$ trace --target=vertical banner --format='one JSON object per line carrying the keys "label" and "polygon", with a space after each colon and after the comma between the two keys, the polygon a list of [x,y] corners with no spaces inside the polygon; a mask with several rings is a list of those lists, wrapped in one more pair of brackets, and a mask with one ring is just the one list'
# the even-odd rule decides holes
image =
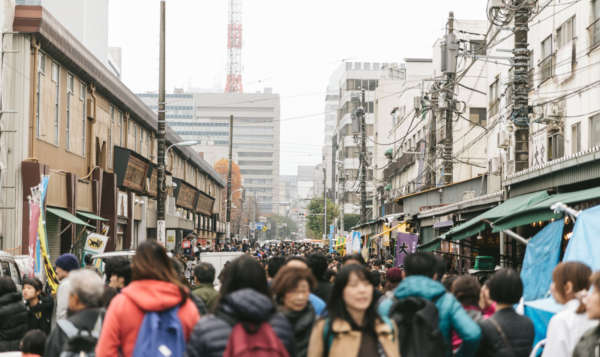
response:
{"label": "vertical banner", "polygon": [[40,219],[40,207],[41,193],[36,191],[36,193],[32,192],[32,196],[30,196],[29,203],[29,235],[28,250],[33,266],[32,272],[35,274],[37,272],[41,272],[40,265],[36,266],[37,257],[36,254],[36,248],[38,240],[37,238],[38,236],[37,232]]}
{"label": "vertical banner", "polygon": [[334,229],[335,229],[334,225],[330,225],[329,230],[329,253],[333,253],[334,249],[333,244],[334,246]]}
{"label": "vertical banner", "polygon": [[406,233],[401,233],[399,232],[397,236],[396,248],[395,267],[404,267],[404,260],[406,256],[415,252],[417,247],[418,241],[418,236],[414,234]]}

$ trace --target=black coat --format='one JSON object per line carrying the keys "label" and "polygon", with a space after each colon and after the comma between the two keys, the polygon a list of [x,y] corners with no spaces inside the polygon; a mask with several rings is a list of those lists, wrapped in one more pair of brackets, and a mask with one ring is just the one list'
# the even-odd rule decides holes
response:
{"label": "black coat", "polygon": [[[79,312],[68,318],[68,319],[74,326],[80,330],[92,331],[94,328],[100,314],[104,313],[103,309],[94,308],[90,309],[86,309]],[[46,344],[44,357],[59,357],[68,338],[65,332],[57,325],[55,325],[47,339]]]}
{"label": "black coat", "polygon": [[[518,314],[511,308],[507,308],[496,312],[493,316],[479,323],[482,331],[479,349],[476,357],[503,357],[507,356],[522,357],[528,357],[531,351],[534,338],[534,328],[533,324],[529,318]],[[489,320],[494,319],[499,325],[510,345],[507,345],[495,326]]]}
{"label": "black coat", "polygon": [[224,353],[234,324],[241,321],[258,323],[268,321],[276,334],[281,340],[291,356],[294,356],[294,344],[292,328],[287,319],[281,314],[277,312],[271,300],[266,296],[251,289],[241,289],[224,297],[217,308],[215,315],[209,315],[200,319],[194,328],[187,345],[186,356],[191,357],[221,357]]}
{"label": "black coat", "polygon": [[316,314],[311,304],[309,302],[303,311],[289,311],[283,312],[284,315],[288,320],[292,326],[294,335],[296,357],[307,357],[308,346],[313,325],[316,319]]}
{"label": "black coat", "polygon": [[11,292],[0,296],[0,352],[13,351],[18,351],[20,342],[28,329],[28,315],[27,310],[23,302],[21,294],[18,292]]}
{"label": "black coat", "polygon": [[53,308],[54,304],[52,298],[40,297],[39,302],[37,305],[30,307],[27,303],[26,306],[28,313],[28,330],[32,330],[37,329],[44,331],[47,336],[50,332],[51,323]]}

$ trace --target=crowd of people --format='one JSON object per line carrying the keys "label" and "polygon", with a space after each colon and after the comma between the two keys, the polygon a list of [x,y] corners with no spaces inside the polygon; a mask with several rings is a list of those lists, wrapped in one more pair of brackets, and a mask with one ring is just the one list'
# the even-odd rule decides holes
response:
{"label": "crowd of people", "polygon": [[[430,253],[419,252],[406,256],[402,268],[385,261],[365,262],[361,255],[340,256],[310,245],[276,245],[263,247],[238,247],[244,254],[226,264],[219,274],[211,264],[191,258],[171,257],[156,240],[140,243],[133,258],[119,257],[106,262],[101,273],[94,267],[82,267],[74,254],[63,254],[56,260],[56,271],[61,283],[53,297],[36,277],[24,279],[21,293],[11,278],[0,277],[0,351],[22,351],[24,356],[187,356],[191,357],[244,356],[340,357],[495,356],[528,357],[534,349],[534,323],[517,309],[523,293],[523,284],[517,271],[510,269],[499,269],[484,282],[470,275],[446,274],[442,259]],[[582,263],[566,262],[558,265],[553,272],[551,292],[555,300],[566,308],[551,318],[542,357],[577,356],[600,356],[600,275]]]}

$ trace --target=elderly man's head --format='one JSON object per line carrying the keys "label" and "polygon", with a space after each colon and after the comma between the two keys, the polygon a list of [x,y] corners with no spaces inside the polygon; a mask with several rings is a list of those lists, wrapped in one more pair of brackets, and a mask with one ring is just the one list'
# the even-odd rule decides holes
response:
{"label": "elderly man's head", "polygon": [[104,290],[104,285],[100,276],[91,270],[85,269],[72,271],[69,275],[69,281],[71,286],[70,291],[68,310],[70,316],[71,315],[86,309],[101,307],[102,305],[102,298]]}

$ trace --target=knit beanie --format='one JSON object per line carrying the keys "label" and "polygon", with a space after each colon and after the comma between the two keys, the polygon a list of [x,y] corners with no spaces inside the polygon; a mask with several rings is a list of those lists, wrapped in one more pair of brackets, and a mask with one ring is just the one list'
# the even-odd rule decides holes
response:
{"label": "knit beanie", "polygon": [[68,253],[65,253],[60,256],[56,261],[55,265],[68,272],[72,271],[73,270],[79,269],[79,262],[76,256],[72,254]]}

